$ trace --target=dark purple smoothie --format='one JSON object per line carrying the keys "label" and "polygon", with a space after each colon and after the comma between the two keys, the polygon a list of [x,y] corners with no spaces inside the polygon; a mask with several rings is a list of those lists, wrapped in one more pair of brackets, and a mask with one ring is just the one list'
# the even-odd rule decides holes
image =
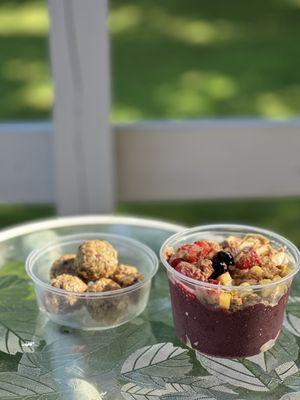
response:
{"label": "dark purple smoothie", "polygon": [[247,357],[255,355],[270,348],[278,336],[282,325],[289,291],[281,297],[277,305],[272,306],[261,303],[250,305],[235,311],[230,311],[215,307],[206,304],[198,299],[193,294],[189,295],[177,284],[169,281],[173,312],[173,316],[176,334],[181,341],[195,349],[205,354],[220,357],[232,358]]}

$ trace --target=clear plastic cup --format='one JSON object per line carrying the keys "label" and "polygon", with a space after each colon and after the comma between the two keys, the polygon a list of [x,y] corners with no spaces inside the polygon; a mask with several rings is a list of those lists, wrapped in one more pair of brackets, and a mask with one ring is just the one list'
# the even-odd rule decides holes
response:
{"label": "clear plastic cup", "polygon": [[[218,357],[235,358],[252,356],[270,349],[274,344],[280,332],[292,281],[299,268],[299,252],[295,245],[283,237],[269,231],[248,226],[224,224],[226,225],[209,225],[197,227],[180,232],[170,237],[162,246],[160,253],[161,260],[167,270],[170,290],[175,330],[178,338],[188,346],[205,354]],[[176,271],[166,260],[165,251],[168,246],[176,248],[185,243],[191,243],[198,240],[214,240],[220,242],[230,235],[241,237],[247,234],[261,234],[268,238],[272,246],[276,248],[285,247],[288,263],[292,268],[292,272],[279,280],[264,284],[245,286],[226,286],[194,280]],[[238,305],[228,310],[228,303],[234,300]]]}
{"label": "clear plastic cup", "polygon": [[[33,282],[40,311],[46,314],[52,321],[65,326],[87,330],[103,330],[121,325],[131,320],[143,312],[148,302],[152,279],[157,271],[158,267],[158,260],[154,252],[147,246],[135,240],[126,237],[104,233],[88,233],[65,236],[43,248],[32,251],[26,261],[26,270]],[[80,245],[86,240],[96,240],[106,240],[114,246],[118,253],[119,263],[135,266],[144,276],[144,281],[125,288],[104,292],[96,292],[72,293],[49,285],[49,272],[54,261],[63,254],[76,253]]]}

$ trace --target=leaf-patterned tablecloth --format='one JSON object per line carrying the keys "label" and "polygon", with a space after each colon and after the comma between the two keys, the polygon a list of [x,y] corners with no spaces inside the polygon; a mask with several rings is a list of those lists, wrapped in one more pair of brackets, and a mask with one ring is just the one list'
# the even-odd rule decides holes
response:
{"label": "leaf-patterned tablecloth", "polygon": [[[115,329],[101,332],[84,332],[61,327],[51,322],[38,312],[32,285],[25,275],[22,258],[30,246],[34,247],[36,240],[51,235],[71,233],[62,231],[41,232],[32,239],[29,234],[14,241],[15,251],[11,251],[12,243],[3,244],[0,250],[5,256],[1,257],[0,280],[0,400],[25,399],[29,400],[80,399],[94,400],[101,399],[126,399],[130,400],[185,399],[226,399],[285,400],[300,399],[300,361],[298,357],[300,340],[300,294],[298,280],[294,286],[288,307],[284,327],[274,347],[265,353],[247,359],[229,360],[205,356],[188,349],[177,340],[174,334],[168,289],[165,273],[161,267],[154,281],[149,305],[143,314],[131,322]],[[118,227],[102,226],[97,230],[121,232],[140,239],[158,251],[160,244],[172,231],[155,227],[133,228],[123,224]],[[15,257],[20,248],[24,251],[20,256]]]}

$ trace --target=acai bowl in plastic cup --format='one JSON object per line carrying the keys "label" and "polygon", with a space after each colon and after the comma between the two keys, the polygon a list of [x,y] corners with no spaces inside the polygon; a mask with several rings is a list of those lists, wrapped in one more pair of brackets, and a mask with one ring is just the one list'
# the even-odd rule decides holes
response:
{"label": "acai bowl in plastic cup", "polygon": [[[131,320],[143,312],[148,302],[152,279],[157,271],[158,267],[158,260],[154,252],[147,246],[135,240],[118,235],[103,233],[83,233],[69,236],[64,236],[44,247],[32,251],[26,261],[26,271],[33,282],[37,300],[40,311],[45,314],[53,321],[61,325],[84,330],[103,330],[119,326]],[[82,243],[89,240],[103,240],[109,242],[117,251],[119,263],[136,267],[140,273],[144,275],[144,280],[124,288],[102,292],[86,292],[80,293],[67,291],[50,285],[50,269],[56,259],[65,254],[75,254]]]}
{"label": "acai bowl in plastic cup", "polygon": [[[299,268],[299,252],[296,246],[282,236],[266,230],[248,226],[222,224],[224,225],[207,225],[185,230],[174,235],[165,241],[161,248],[160,254],[161,260],[167,271],[170,290],[174,324],[177,337],[185,344],[201,353],[212,356],[230,358],[249,357],[268,350],[273,346],[280,332],[292,281]],[[229,237],[242,238],[246,235],[263,236],[275,250],[284,249],[285,264],[287,264],[289,273],[284,277],[277,276],[273,279],[265,279],[258,284],[244,283],[238,286],[221,284],[216,280],[201,281],[185,275],[169,263],[167,253],[183,245],[203,241],[214,241],[222,244]],[[244,248],[244,253],[248,250]],[[233,266],[228,268],[237,268]]]}

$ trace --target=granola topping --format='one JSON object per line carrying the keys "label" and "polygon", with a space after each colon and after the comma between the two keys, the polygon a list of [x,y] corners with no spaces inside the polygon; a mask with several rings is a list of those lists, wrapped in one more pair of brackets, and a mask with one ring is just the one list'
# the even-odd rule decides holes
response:
{"label": "granola topping", "polygon": [[127,287],[139,282],[142,282],[144,279],[143,275],[139,273],[136,267],[122,264],[120,265],[119,265],[113,277],[114,281],[118,283],[122,288]]}
{"label": "granola topping", "polygon": [[[212,283],[218,285],[215,289],[198,289],[197,298],[224,309],[232,311],[260,302],[271,305],[275,304],[288,290],[290,282],[280,282],[282,278],[292,273],[293,264],[284,247],[278,248],[262,235],[254,234],[248,234],[243,237],[230,236],[221,242],[203,240],[184,244],[175,249],[169,248],[166,252],[166,258],[168,262],[175,270],[188,277],[199,281]],[[257,290],[250,289],[254,285],[262,285],[261,289]],[[221,286],[242,287],[241,289],[233,290]],[[273,282],[278,282],[277,285],[262,286]]]}
{"label": "granola topping", "polygon": [[102,292],[119,289],[121,288],[120,285],[111,279],[107,278],[102,278],[88,285],[87,291],[90,292]]}

